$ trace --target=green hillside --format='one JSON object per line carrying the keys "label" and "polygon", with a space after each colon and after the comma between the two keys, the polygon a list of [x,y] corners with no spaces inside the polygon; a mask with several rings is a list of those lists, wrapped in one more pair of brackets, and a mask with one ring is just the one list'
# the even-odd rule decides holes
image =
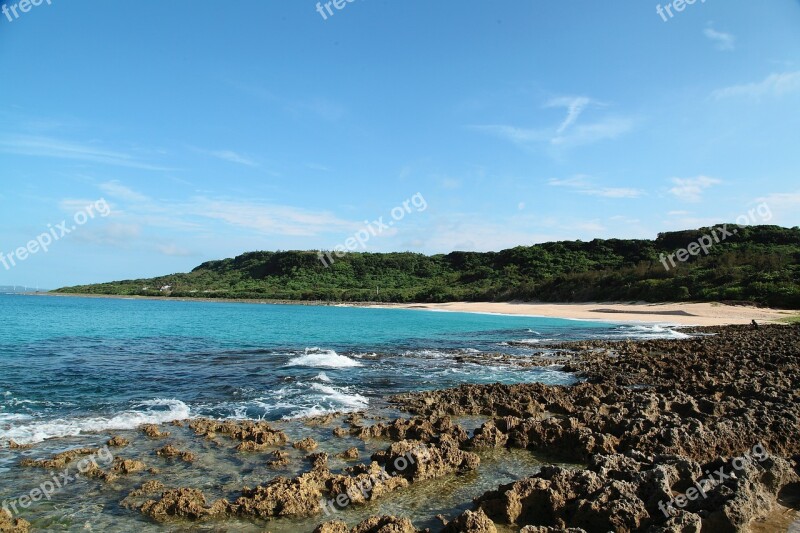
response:
{"label": "green hillside", "polygon": [[412,302],[533,300],[559,302],[604,301],[745,301],[782,308],[800,309],[800,227],[753,226],[738,228],[737,234],[712,245],[707,256],[701,252],[667,271],[660,260],[660,254],[670,254],[711,233],[711,228],[663,233],[654,240],[606,240],[553,242],[492,252],[458,252],[429,256],[413,253],[348,253],[326,268],[315,251],[251,252],[234,258],[203,263],[189,273],[64,288],[55,292],[90,294],[259,299],[351,301]]}

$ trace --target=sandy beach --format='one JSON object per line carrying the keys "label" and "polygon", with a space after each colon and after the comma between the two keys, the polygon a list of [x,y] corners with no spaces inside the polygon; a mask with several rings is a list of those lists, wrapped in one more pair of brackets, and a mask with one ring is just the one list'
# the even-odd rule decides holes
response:
{"label": "sandy beach", "polygon": [[781,323],[786,319],[799,316],[797,311],[740,305],[729,305],[715,302],[705,303],[649,303],[645,302],[631,303],[543,303],[521,302],[464,302],[396,304],[361,302],[290,301],[286,300],[165,297],[50,293],[29,294],[39,296],[180,301],[198,301],[216,303],[235,303],[289,305],[336,305],[346,307],[392,308],[530,316],[617,322],[665,323],[689,326],[715,326],[749,324],[753,320],[762,323]]}
{"label": "sandy beach", "polygon": [[413,304],[394,306],[411,309],[423,309],[443,311],[539,316],[559,318],[600,320],[605,321],[632,321],[650,323],[669,323],[681,325],[713,326],[747,324],[754,320],[758,322],[777,323],[784,319],[796,316],[796,312],[777,309],[727,305],[716,303],[661,303],[657,304],[643,303],[569,303],[565,304],[512,302],[453,302],[437,304]]}

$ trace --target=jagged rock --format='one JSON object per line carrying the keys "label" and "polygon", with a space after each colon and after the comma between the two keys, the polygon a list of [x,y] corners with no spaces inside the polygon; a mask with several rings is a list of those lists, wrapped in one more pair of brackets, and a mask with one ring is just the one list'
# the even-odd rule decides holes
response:
{"label": "jagged rock", "polygon": [[194,520],[201,520],[220,516],[227,511],[229,504],[224,500],[219,500],[208,506],[204,495],[201,490],[187,488],[165,491],[159,500],[150,500],[144,503],[140,509],[142,513],[157,521],[162,522],[175,518]]}
{"label": "jagged rock", "polygon": [[453,520],[447,523],[441,533],[497,533],[497,529],[494,524],[480,508],[474,512],[468,510],[463,513]]}
{"label": "jagged rock", "polygon": [[321,524],[315,528],[313,533],[350,533],[350,529],[346,522],[340,521],[332,521]]}
{"label": "jagged rock", "polygon": [[33,467],[57,469],[63,468],[68,464],[80,457],[91,456],[99,453],[102,449],[88,448],[80,448],[66,451],[55,455],[50,459],[43,459],[39,460],[25,459],[21,461],[20,465],[27,467]]}
{"label": "jagged rock", "polygon": [[151,480],[146,482],[137,489],[130,492],[120,503],[122,507],[130,509],[136,508],[140,508],[144,502],[137,503],[135,502],[145,496],[161,492],[163,492],[166,487],[159,481],[155,480]]}
{"label": "jagged rock", "polygon": [[312,464],[312,470],[322,470],[327,469],[329,455],[324,452],[318,452],[307,456],[307,460],[309,460]]}
{"label": "jagged rock", "polygon": [[334,428],[332,432],[334,436],[339,437],[345,437],[349,435],[349,431],[345,428],[341,427],[336,427],[338,428]]}
{"label": "jagged rock", "polygon": [[154,439],[161,439],[170,436],[170,432],[162,432],[159,426],[154,424],[145,424],[140,426],[140,430],[148,437]]}
{"label": "jagged rock", "polygon": [[156,451],[156,455],[163,457],[172,459],[177,458],[185,462],[190,463],[196,461],[196,456],[192,453],[188,451],[182,451],[178,449],[174,446],[170,444]]}
{"label": "jagged rock", "polygon": [[409,519],[391,516],[375,517],[364,520],[353,528],[349,529],[346,523],[341,521],[332,521],[321,524],[314,531],[314,533],[420,533]]}
{"label": "jagged rock", "polygon": [[30,530],[30,523],[25,520],[18,518],[13,518],[11,514],[4,509],[0,509],[0,532],[7,533],[28,533]]}
{"label": "jagged rock", "polygon": [[459,449],[457,441],[447,435],[443,435],[438,443],[425,443],[420,441],[404,440],[393,444],[386,450],[375,453],[371,458],[383,465],[390,474],[396,474],[404,477],[412,482],[439,477],[452,472],[463,472],[476,469],[480,463],[479,456],[471,452],[466,452]]}
{"label": "jagged rock", "polygon": [[272,459],[267,462],[267,465],[274,468],[286,466],[290,463],[290,458],[289,453],[282,450],[277,450],[271,454]]}
{"label": "jagged rock", "polygon": [[273,429],[267,422],[261,421],[256,422],[247,420],[241,421],[228,420],[222,421],[207,419],[195,419],[190,424],[190,428],[194,430],[196,435],[212,439],[221,434],[241,442],[236,449],[241,452],[252,452],[263,451],[271,447],[283,445],[288,441],[286,434],[282,431]]}
{"label": "jagged rock", "polygon": [[326,485],[331,476],[330,472],[326,470],[314,470],[292,479],[281,477],[277,477],[266,484],[253,489],[245,488],[242,492],[242,496],[231,505],[231,510],[236,514],[261,518],[282,517],[299,517],[312,516],[322,512],[321,503]]}
{"label": "jagged rock", "polygon": [[292,444],[293,448],[305,451],[310,451],[315,449],[318,447],[318,443],[311,437],[307,437],[303,439]]}
{"label": "jagged rock", "polygon": [[475,430],[473,437],[469,441],[469,447],[476,449],[501,447],[505,446],[508,441],[508,435],[499,430],[494,421],[488,421],[479,428]]}
{"label": "jagged rock", "polygon": [[374,500],[398,489],[407,487],[411,483],[406,478],[399,476],[392,476],[376,462],[372,461],[368,466],[360,465],[353,470],[354,476],[337,475],[332,477],[328,482],[326,487],[330,497],[327,505],[334,507],[345,507],[353,503],[361,504]]}
{"label": "jagged rock", "polygon": [[112,447],[124,447],[129,445],[130,443],[128,440],[120,436],[114,436],[106,442],[107,446]]}
{"label": "jagged rock", "polygon": [[418,418],[408,419],[397,419],[389,423],[380,423],[366,427],[362,427],[355,433],[357,437],[362,439],[386,437],[396,441],[403,440],[416,440],[424,442],[430,442],[437,439],[442,435],[446,435],[461,443],[469,439],[468,433],[459,425],[453,423],[450,417],[431,417],[427,419]]}
{"label": "jagged rock", "polygon": [[359,458],[359,453],[358,448],[352,447],[341,453],[337,454],[337,457],[347,460],[355,460]]}

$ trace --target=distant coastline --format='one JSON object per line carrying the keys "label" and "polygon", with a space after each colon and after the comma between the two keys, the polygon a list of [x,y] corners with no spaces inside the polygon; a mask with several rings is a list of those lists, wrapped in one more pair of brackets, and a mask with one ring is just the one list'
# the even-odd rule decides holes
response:
{"label": "distant coastline", "polygon": [[797,312],[769,308],[713,302],[667,302],[663,303],[629,302],[551,303],[529,302],[469,302],[423,303],[340,302],[332,301],[217,298],[159,296],[83,294],[49,292],[45,293],[28,293],[36,296],[67,297],[110,299],[176,301],[193,302],[288,305],[378,308],[439,311],[541,317],[610,322],[630,322],[656,324],[670,324],[688,326],[716,326],[748,324],[753,320],[762,323],[783,323],[797,316]]}

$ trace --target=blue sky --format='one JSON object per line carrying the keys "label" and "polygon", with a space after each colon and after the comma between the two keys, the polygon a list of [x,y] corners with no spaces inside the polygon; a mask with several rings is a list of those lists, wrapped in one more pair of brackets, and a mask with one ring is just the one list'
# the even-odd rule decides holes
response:
{"label": "blue sky", "polygon": [[0,15],[0,251],[7,254],[102,198],[111,209],[107,217],[97,216],[8,270],[0,266],[0,283],[47,287],[150,276],[188,270],[204,261],[261,249],[330,249],[419,192],[428,209],[412,212],[366,244],[369,251],[449,252],[455,249],[493,250],[551,240],[604,237],[653,238],[658,232],[730,221],[767,201],[775,225],[800,225],[800,1],[700,0],[664,21],[647,0],[593,1],[355,0],[324,20],[311,0],[215,2],[185,0],[120,2],[50,0],[21,14],[16,0],[5,1],[20,17]]}

